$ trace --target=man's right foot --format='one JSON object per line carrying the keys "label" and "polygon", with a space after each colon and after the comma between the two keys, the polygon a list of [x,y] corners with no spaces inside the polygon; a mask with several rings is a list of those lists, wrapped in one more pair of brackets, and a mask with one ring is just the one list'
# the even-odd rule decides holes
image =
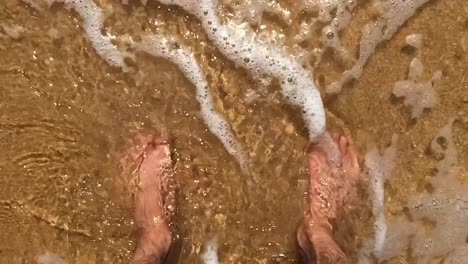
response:
{"label": "man's right foot", "polygon": [[305,211],[304,222],[298,229],[297,234],[297,240],[305,263],[334,264],[345,264],[349,263],[348,259],[333,238],[333,223],[335,219],[345,213],[345,208],[349,206],[351,200],[355,195],[355,190],[360,174],[360,169],[356,154],[350,147],[347,139],[343,136],[334,136],[334,142],[338,144],[341,155],[341,166],[337,168],[331,164],[325,152],[316,145],[309,155],[310,183],[310,201],[309,205]]}
{"label": "man's right foot", "polygon": [[159,264],[163,263],[170,247],[172,238],[169,226],[169,211],[174,211],[174,203],[172,197],[168,192],[168,182],[170,175],[170,171],[172,167],[168,142],[162,139],[156,139],[152,136],[144,137],[140,136],[135,139],[134,144],[126,154],[127,160],[122,164],[128,167],[130,160],[136,168],[131,176],[131,188],[134,194],[135,206],[135,224],[138,230],[137,245],[131,264]]}

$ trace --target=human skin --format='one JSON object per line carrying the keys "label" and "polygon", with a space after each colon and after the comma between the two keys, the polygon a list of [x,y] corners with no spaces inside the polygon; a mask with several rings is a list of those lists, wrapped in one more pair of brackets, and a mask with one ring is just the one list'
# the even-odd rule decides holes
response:
{"label": "human skin", "polygon": [[[310,200],[304,212],[304,220],[297,232],[297,239],[301,254],[303,263],[310,264],[314,263],[325,264],[329,263],[338,264],[346,264],[350,263],[347,257],[333,238],[334,226],[334,221],[345,214],[356,194],[356,187],[359,180],[360,168],[356,154],[344,136],[335,135],[334,140],[339,148],[341,159],[338,167],[330,162],[325,151],[318,146],[314,146],[309,154],[310,188],[309,196]],[[170,179],[172,166],[170,155],[169,145],[164,138],[156,138],[152,136],[139,136],[134,140],[133,145],[127,153],[127,159],[136,164],[135,169],[131,175],[129,182],[133,188],[135,207],[135,224],[138,231],[137,242],[132,264],[160,264],[164,262],[172,242],[172,235],[169,227],[170,219],[170,213],[175,208],[173,198],[168,190],[168,183]]]}
{"label": "human skin", "polygon": [[356,187],[358,183],[360,172],[360,168],[356,154],[344,136],[334,135],[334,142],[339,146],[341,161],[339,166],[333,165],[329,160],[325,151],[318,146],[314,146],[309,154],[310,188],[308,205],[305,210],[304,215],[304,221],[297,230],[297,238],[303,262],[309,264],[313,263],[326,264],[346,264],[350,263],[347,257],[333,238],[334,226],[334,222],[337,218],[342,217],[350,206],[352,200],[356,195]]}
{"label": "human skin", "polygon": [[131,264],[160,264],[164,262],[172,242],[172,234],[169,226],[171,213],[175,207],[172,193],[168,189],[169,183],[172,171],[172,164],[170,154],[169,144],[164,137],[158,138],[151,136],[137,136],[125,156],[123,165],[127,167],[132,165],[136,168],[127,177],[134,198],[135,224],[137,231],[137,244]]}

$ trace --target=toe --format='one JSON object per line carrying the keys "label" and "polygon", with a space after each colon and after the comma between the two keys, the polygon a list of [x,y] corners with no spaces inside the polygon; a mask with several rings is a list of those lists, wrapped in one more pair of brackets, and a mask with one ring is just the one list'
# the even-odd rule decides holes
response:
{"label": "toe", "polygon": [[321,230],[317,228],[314,232],[314,236],[312,240],[317,256],[318,263],[331,264],[347,264],[348,262],[346,255],[343,252],[334,240],[330,232],[324,231],[326,230]]}
{"label": "toe", "polygon": [[341,136],[339,135],[341,134],[334,132],[332,137],[334,142],[338,145],[339,145],[339,141]]}
{"label": "toe", "polygon": [[169,145],[166,143],[158,143],[156,146],[154,140],[152,143],[148,144],[148,145],[144,153],[145,157],[143,162],[145,163],[147,160],[148,162],[155,171],[163,169],[169,164],[171,160]]}
{"label": "toe", "polygon": [[309,169],[311,174],[318,174],[320,171],[320,163],[318,154],[314,153],[311,153],[309,156]]}
{"label": "toe", "polygon": [[313,179],[317,179],[321,178],[323,174],[327,175],[328,174],[330,170],[330,165],[327,156],[324,152],[311,152],[309,155],[309,169],[311,177],[311,181]]}
{"label": "toe", "polygon": [[350,154],[349,157],[350,155],[351,164],[354,169],[358,171],[360,171],[360,167],[357,154],[356,153],[354,150],[350,150]]}
{"label": "toe", "polygon": [[354,174],[358,173],[360,172],[360,168],[356,152],[354,150],[350,144],[348,139],[344,136],[340,136],[337,140],[341,154],[342,162],[342,167],[345,172],[350,172]]}
{"label": "toe", "polygon": [[329,166],[328,158],[326,153],[320,146],[316,145],[315,145],[309,154],[309,164],[311,165],[315,165],[312,167],[317,167],[319,168],[325,166]]}
{"label": "toe", "polygon": [[349,149],[347,154],[344,156],[343,157],[343,167],[344,171],[350,173],[354,175],[358,175],[360,172],[360,167],[358,159],[356,153],[353,149]]}
{"label": "toe", "polygon": [[346,137],[342,136],[340,136],[338,140],[338,143],[342,157],[346,155],[347,155],[349,148],[349,143]]}

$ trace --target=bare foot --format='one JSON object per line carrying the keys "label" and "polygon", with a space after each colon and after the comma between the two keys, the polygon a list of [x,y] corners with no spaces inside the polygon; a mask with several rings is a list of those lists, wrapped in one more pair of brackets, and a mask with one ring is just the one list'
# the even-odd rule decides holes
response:
{"label": "bare foot", "polygon": [[309,205],[305,211],[304,223],[299,227],[297,234],[298,243],[303,257],[306,263],[317,263],[322,264],[327,263],[334,264],[349,263],[348,259],[333,238],[334,220],[338,217],[342,216],[350,206],[351,200],[356,194],[356,187],[360,172],[360,169],[356,154],[349,145],[348,140],[343,136],[335,136],[334,141],[338,144],[341,155],[341,167],[335,167],[330,163],[325,152],[316,145],[309,155],[310,183],[310,201]]}
{"label": "bare foot", "polygon": [[128,159],[132,159],[135,167],[130,179],[132,192],[134,193],[135,207],[135,224],[138,230],[137,246],[131,263],[136,264],[146,264],[163,263],[171,244],[171,232],[169,228],[170,212],[174,210],[174,206],[173,197],[168,194],[168,178],[170,177],[171,163],[170,152],[168,143],[162,139],[156,139],[152,136],[142,137],[140,136],[135,139],[135,145],[131,148],[127,154],[127,160],[123,163],[124,167],[128,165]]}

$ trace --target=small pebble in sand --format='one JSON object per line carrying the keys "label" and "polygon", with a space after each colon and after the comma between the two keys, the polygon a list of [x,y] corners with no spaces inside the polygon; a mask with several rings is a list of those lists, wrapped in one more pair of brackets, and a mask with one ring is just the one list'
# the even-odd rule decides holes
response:
{"label": "small pebble in sand", "polygon": [[224,226],[226,225],[226,221],[227,219],[226,215],[222,214],[217,214],[216,213],[215,218],[219,225]]}
{"label": "small pebble in sand", "polygon": [[294,132],[294,128],[293,124],[289,123],[288,123],[285,128],[285,132],[289,135],[293,134]]}
{"label": "small pebble in sand", "polygon": [[22,38],[22,34],[25,30],[24,28],[18,25],[6,26],[8,25],[2,25],[3,31],[6,34],[10,37],[15,40],[18,40]]}
{"label": "small pebble in sand", "polygon": [[53,27],[51,28],[47,31],[48,36],[51,37],[51,38],[56,40],[61,38],[62,37],[61,34],[56,28]]}

